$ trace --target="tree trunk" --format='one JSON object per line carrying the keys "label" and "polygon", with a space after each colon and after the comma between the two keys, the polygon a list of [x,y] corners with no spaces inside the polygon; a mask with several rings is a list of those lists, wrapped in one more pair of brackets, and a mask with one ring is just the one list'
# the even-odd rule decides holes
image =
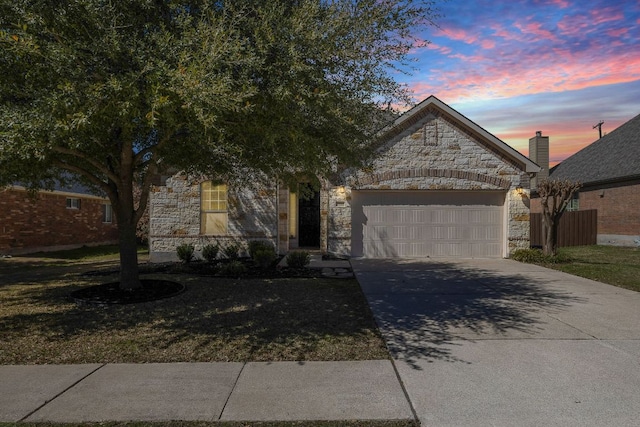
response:
{"label": "tree trunk", "polygon": [[123,223],[118,221],[119,240],[120,262],[120,289],[132,290],[137,289],[142,287],[139,276],[138,260],[137,253],[137,244],[136,227],[129,222]]}
{"label": "tree trunk", "polygon": [[549,220],[550,224],[545,224],[544,230],[545,234],[545,237],[543,245],[543,254],[551,256],[557,256],[557,221]]}

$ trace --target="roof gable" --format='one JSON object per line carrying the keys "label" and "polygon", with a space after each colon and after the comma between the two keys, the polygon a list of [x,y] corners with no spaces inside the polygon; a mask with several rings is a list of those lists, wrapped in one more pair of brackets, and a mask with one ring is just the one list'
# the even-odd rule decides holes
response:
{"label": "roof gable", "polygon": [[509,160],[525,172],[538,172],[541,168],[528,158],[510,146],[440,100],[432,95],[399,117],[390,125],[385,128],[380,132],[379,137],[384,141],[393,141],[417,124],[434,113],[434,110],[458,128],[471,136],[476,140],[484,144],[486,148]]}
{"label": "roof gable", "polygon": [[622,125],[563,161],[551,171],[550,177],[554,179],[567,179],[585,184],[621,180],[640,176],[640,115],[638,115]]}

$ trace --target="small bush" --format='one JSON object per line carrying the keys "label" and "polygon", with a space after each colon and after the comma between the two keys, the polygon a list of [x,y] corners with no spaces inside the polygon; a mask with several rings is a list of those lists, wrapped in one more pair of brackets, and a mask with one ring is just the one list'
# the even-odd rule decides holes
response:
{"label": "small bush", "polygon": [[239,244],[233,243],[231,243],[227,245],[222,249],[222,252],[227,259],[234,260],[238,259],[241,248]]}
{"label": "small bush", "polygon": [[249,256],[253,259],[255,260],[255,255],[257,251],[266,250],[272,250],[275,254],[275,250],[273,246],[270,242],[258,240],[253,240],[248,243],[248,248]]}
{"label": "small bush", "polygon": [[183,263],[187,264],[191,262],[194,258],[194,251],[195,249],[193,245],[189,244],[182,244],[177,247],[177,255],[178,257]]}
{"label": "small bush", "polygon": [[247,267],[241,262],[237,260],[233,260],[228,263],[222,264],[220,267],[220,274],[224,276],[235,277],[239,277],[247,272]]}
{"label": "small bush", "polygon": [[208,244],[203,247],[202,251],[202,255],[205,260],[209,263],[213,263],[216,259],[220,248],[218,244]]}
{"label": "small bush", "polygon": [[307,266],[310,262],[310,256],[309,252],[305,251],[293,251],[288,253],[286,258],[287,260],[287,265],[291,268],[303,268]]}
{"label": "small bush", "polygon": [[270,242],[262,241],[251,241],[248,245],[248,249],[249,255],[252,259],[258,266],[262,268],[266,268],[270,266],[276,258],[276,254],[275,249]]}
{"label": "small bush", "polygon": [[573,259],[567,255],[564,254],[559,252],[556,256],[552,257],[547,257],[546,261],[547,263],[556,264],[563,264],[570,263],[574,260]]}
{"label": "small bush", "polygon": [[562,254],[558,254],[555,256],[549,256],[544,254],[542,250],[535,248],[530,249],[519,249],[514,251],[511,256],[512,259],[520,262],[538,264],[555,264],[568,263],[572,260],[567,256]]}
{"label": "small bush", "polygon": [[271,246],[267,248],[259,249],[255,251],[252,258],[257,265],[261,268],[266,268],[270,267],[272,263],[277,259],[275,251]]}

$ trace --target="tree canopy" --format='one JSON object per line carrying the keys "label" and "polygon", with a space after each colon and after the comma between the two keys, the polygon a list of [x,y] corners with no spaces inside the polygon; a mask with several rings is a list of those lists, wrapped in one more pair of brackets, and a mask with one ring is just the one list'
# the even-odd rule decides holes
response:
{"label": "tree canopy", "polygon": [[[123,241],[143,213],[153,176],[170,170],[183,170],[229,180],[241,177],[248,168],[282,180],[298,172],[325,176],[335,163],[355,165],[367,155],[373,137],[392,105],[410,102],[410,93],[393,78],[407,63],[408,53],[421,43],[414,35],[435,17],[433,1],[403,0],[261,0],[190,0],[79,0],[54,2],[43,0],[0,0],[0,185],[20,181],[34,188],[71,176],[110,198]],[[137,208],[133,200],[133,183],[140,184],[142,201]]]}

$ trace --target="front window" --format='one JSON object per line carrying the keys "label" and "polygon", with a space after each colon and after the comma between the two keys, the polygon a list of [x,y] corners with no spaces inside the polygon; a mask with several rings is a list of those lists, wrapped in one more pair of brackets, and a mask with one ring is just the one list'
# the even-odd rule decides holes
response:
{"label": "front window", "polygon": [[210,235],[222,235],[227,234],[227,226],[228,218],[227,209],[228,205],[227,192],[227,186],[223,184],[216,185],[209,181],[201,183],[201,234]]}

